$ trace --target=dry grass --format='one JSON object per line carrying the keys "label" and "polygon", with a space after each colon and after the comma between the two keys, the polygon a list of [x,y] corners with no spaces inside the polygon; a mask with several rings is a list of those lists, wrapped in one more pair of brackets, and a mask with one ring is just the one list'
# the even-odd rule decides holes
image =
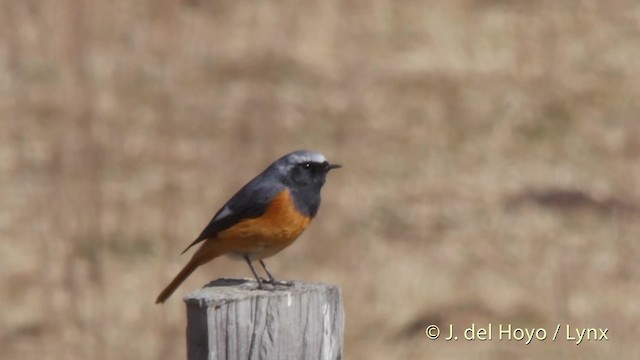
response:
{"label": "dry grass", "polygon": [[[278,155],[299,148],[315,148],[346,167],[330,177],[318,219],[298,243],[269,262],[280,277],[337,283],[344,289],[347,315],[346,356],[350,359],[430,358],[491,359],[639,358],[640,284],[640,221],[640,120],[640,7],[636,2],[598,0],[581,2],[480,0],[434,1],[174,1],[8,1],[3,2],[0,38],[0,236],[0,359],[184,359],[184,310],[178,296],[219,276],[249,276],[243,264],[222,259],[198,271],[163,308],[152,305],[156,294],[187,259],[178,255],[232,192]],[[558,323],[609,328],[610,342],[571,343],[429,342],[422,334],[427,323],[468,325],[473,321],[552,327]]]}

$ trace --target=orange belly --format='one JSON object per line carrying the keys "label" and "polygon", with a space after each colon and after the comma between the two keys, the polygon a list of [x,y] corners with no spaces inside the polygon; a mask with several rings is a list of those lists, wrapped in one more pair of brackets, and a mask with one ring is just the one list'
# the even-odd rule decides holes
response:
{"label": "orange belly", "polygon": [[248,256],[252,260],[257,260],[269,257],[277,253],[294,242],[297,238],[310,224],[311,218],[303,215],[296,209],[290,191],[286,189],[276,195],[263,215],[257,218],[243,220],[230,228],[221,232],[214,238],[206,240],[201,250],[206,253],[227,254],[234,256]]}

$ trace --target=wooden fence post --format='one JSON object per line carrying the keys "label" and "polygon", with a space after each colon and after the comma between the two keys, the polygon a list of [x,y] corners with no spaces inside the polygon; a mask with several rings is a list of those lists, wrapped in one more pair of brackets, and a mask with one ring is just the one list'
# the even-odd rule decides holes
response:
{"label": "wooden fence post", "polygon": [[295,281],[291,287],[278,286],[277,290],[256,290],[257,285],[255,280],[238,279],[219,279],[190,294],[184,299],[187,306],[187,355],[189,360],[271,359],[317,359],[330,360],[341,359],[343,350],[344,316],[341,292],[337,286],[322,284],[313,284]]}

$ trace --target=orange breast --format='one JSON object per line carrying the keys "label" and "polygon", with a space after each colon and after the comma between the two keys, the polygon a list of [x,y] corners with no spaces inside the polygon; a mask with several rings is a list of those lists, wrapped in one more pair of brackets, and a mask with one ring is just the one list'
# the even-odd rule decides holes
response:
{"label": "orange breast", "polygon": [[240,255],[248,254],[252,260],[265,258],[273,255],[292,243],[310,224],[311,218],[303,215],[296,209],[290,191],[286,189],[276,195],[264,214],[257,218],[244,220],[226,230],[220,232],[216,238],[206,242],[215,242],[219,250],[224,253],[230,253]]}

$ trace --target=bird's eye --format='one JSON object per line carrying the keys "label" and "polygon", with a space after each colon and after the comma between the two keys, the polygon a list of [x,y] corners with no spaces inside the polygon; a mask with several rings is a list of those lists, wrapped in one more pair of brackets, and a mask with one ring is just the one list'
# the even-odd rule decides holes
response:
{"label": "bird's eye", "polygon": [[303,164],[303,167],[307,169],[311,168],[311,163],[309,162],[307,162]]}

